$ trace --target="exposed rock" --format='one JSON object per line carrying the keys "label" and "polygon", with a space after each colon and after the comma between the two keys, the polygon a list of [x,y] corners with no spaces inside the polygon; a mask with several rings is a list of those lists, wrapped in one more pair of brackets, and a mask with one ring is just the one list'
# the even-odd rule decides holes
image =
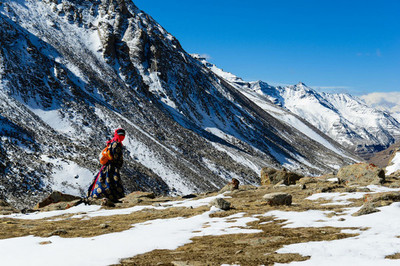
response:
{"label": "exposed rock", "polygon": [[102,203],[102,199],[95,199],[91,198],[89,199],[85,199],[84,202],[85,204],[90,205],[101,205]]}
{"label": "exposed rock", "polygon": [[375,208],[374,204],[370,203],[368,203],[361,206],[363,207],[351,216],[358,216],[365,215],[381,211],[379,209]]}
{"label": "exposed rock", "polygon": [[115,203],[111,200],[107,198],[102,198],[101,201],[101,206],[110,207],[115,207]]}
{"label": "exposed rock", "polygon": [[264,167],[261,171],[261,185],[265,186],[269,186],[271,183],[272,177],[276,174],[278,170],[274,169],[275,168]]}
{"label": "exposed rock", "polygon": [[61,235],[65,235],[69,233],[64,229],[58,229],[48,234],[49,238],[51,236],[57,235],[59,236]]}
{"label": "exposed rock", "polygon": [[272,187],[277,188],[280,186],[285,186],[285,184],[284,180],[282,180],[280,181]]}
{"label": "exposed rock", "polygon": [[154,199],[155,197],[154,193],[152,192],[148,192],[136,191],[134,192],[133,192],[123,198],[120,199],[120,201],[124,204],[128,204],[128,206],[133,206],[138,204],[142,202],[146,199]]}
{"label": "exposed rock", "polygon": [[152,192],[135,191],[122,198],[121,201],[130,199],[135,198],[148,198],[153,199],[155,198],[155,194]]}
{"label": "exposed rock", "polygon": [[398,179],[400,178],[400,170],[394,172],[387,176],[389,177],[387,178]]}
{"label": "exposed rock", "polygon": [[9,203],[5,201],[0,199],[0,207],[10,207],[10,204]]}
{"label": "exposed rock", "polygon": [[363,198],[364,202],[372,202],[372,203],[381,201],[396,202],[400,202],[400,192],[381,192],[383,193],[370,194],[366,194]]}
{"label": "exposed rock", "polygon": [[270,236],[268,237],[261,237],[257,238],[241,239],[234,242],[236,244],[244,244],[252,246],[256,246],[267,245],[273,242],[279,242],[284,240],[284,237],[282,236]]}
{"label": "exposed rock", "polygon": [[350,165],[343,167],[338,171],[337,176],[341,181],[347,185],[354,184],[361,185],[378,184],[382,184],[385,180],[385,173],[383,169],[378,167],[374,164],[360,163]]}
{"label": "exposed rock", "polygon": [[292,195],[291,195],[287,193],[281,193],[277,192],[279,193],[273,193],[267,194],[263,196],[263,199],[267,201],[268,204],[272,206],[283,205],[288,205],[288,206],[292,204]]}
{"label": "exposed rock", "polygon": [[385,256],[385,259],[389,259],[398,260],[400,259],[400,253],[393,253],[395,254]]}
{"label": "exposed rock", "polygon": [[316,177],[303,177],[297,181],[299,182],[298,183],[302,185],[313,183],[325,182],[325,183],[329,182],[330,183],[339,183],[340,181],[336,176],[335,174],[331,173]]}
{"label": "exposed rock", "polygon": [[268,186],[272,184],[273,185],[274,185],[282,181],[286,185],[291,185],[296,184],[297,181],[303,177],[303,176],[293,172],[288,172],[286,169],[280,170],[268,167],[264,167],[261,171],[261,185]]}
{"label": "exposed rock", "polygon": [[304,177],[298,180],[298,182],[299,184],[304,185],[308,184],[315,183],[319,182],[321,180],[319,180],[315,177]]}
{"label": "exposed rock", "polygon": [[343,187],[345,186],[337,185],[332,185],[330,186],[326,186],[319,189],[321,193],[331,192],[337,189],[345,188]]}
{"label": "exposed rock", "polygon": [[14,208],[7,202],[3,200],[0,200],[0,215],[7,215],[9,214],[19,212]]}
{"label": "exposed rock", "polygon": [[209,205],[212,206],[214,206],[218,208],[223,210],[227,210],[231,209],[231,203],[222,198],[217,198],[212,201],[211,201]]}
{"label": "exposed rock", "polygon": [[65,194],[58,191],[53,191],[50,195],[36,205],[35,209],[39,209],[54,203],[63,202],[69,202],[79,200],[82,198],[76,196]]}
{"label": "exposed rock", "polygon": [[230,182],[219,191],[221,193],[229,191],[233,191],[239,189],[239,184],[240,184],[239,180],[235,179],[237,178],[232,178],[232,181]]}
{"label": "exposed rock", "polygon": [[194,194],[189,194],[187,195],[182,196],[183,199],[188,199],[195,198],[198,196]]}
{"label": "exposed rock", "polygon": [[346,187],[345,190],[345,192],[351,193],[358,192],[370,192],[371,190],[369,188],[365,187]]}
{"label": "exposed rock", "polygon": [[102,224],[101,224],[98,226],[102,229],[106,229],[110,227],[110,225],[106,223]]}
{"label": "exposed rock", "polygon": [[50,204],[41,208],[40,207],[40,211],[46,211],[63,210],[68,209],[72,207],[76,206],[82,203],[83,201],[80,199],[76,199],[78,200],[68,201],[64,201]]}

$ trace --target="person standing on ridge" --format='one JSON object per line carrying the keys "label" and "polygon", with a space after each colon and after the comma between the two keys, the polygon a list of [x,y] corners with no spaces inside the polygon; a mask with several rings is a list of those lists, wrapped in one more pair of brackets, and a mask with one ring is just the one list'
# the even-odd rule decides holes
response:
{"label": "person standing on ridge", "polygon": [[114,131],[114,136],[111,140],[107,141],[107,147],[103,150],[102,155],[100,161],[103,165],[99,172],[95,177],[93,181],[88,190],[88,198],[95,199],[105,198],[110,200],[113,202],[118,202],[119,199],[125,196],[123,187],[120,176],[120,169],[123,164],[123,154],[122,150],[123,148],[122,142],[125,137],[125,129],[119,128]]}

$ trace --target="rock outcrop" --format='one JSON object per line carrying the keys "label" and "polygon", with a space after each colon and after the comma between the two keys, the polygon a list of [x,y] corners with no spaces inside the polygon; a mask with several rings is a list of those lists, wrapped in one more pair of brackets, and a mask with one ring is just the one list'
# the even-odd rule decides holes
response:
{"label": "rock outcrop", "polygon": [[240,184],[239,180],[235,179],[237,178],[232,178],[232,181],[230,182],[220,190],[220,193],[223,193],[224,192],[238,190],[239,188],[239,184]]}
{"label": "rock outcrop", "polygon": [[382,184],[385,180],[385,173],[383,169],[378,167],[374,164],[362,163],[358,163],[356,164],[350,165],[343,167],[338,171],[337,176],[344,184],[349,185],[363,185],[378,184]]}
{"label": "rock outcrop", "polygon": [[226,211],[227,210],[231,209],[231,203],[222,198],[217,198],[212,201],[211,201],[209,205],[212,206],[214,206],[218,208]]}
{"label": "rock outcrop", "polygon": [[[74,206],[79,203],[83,200],[79,197],[62,193],[58,191],[53,191],[52,193],[36,205],[35,209],[39,209],[43,208],[52,204],[61,203],[57,209],[65,209],[65,208]],[[73,205],[69,204],[67,204],[71,202],[75,202],[74,203]]]}
{"label": "rock outcrop", "polygon": [[263,196],[263,198],[267,203],[268,204],[272,206],[286,205],[289,206],[292,204],[292,195],[291,195],[287,193],[282,193],[279,192],[275,193],[270,193]]}
{"label": "rock outcrop", "polygon": [[271,185],[275,185],[281,182],[286,185],[292,185],[296,184],[297,181],[303,177],[302,175],[292,172],[290,172],[285,169],[280,170],[268,167],[264,167],[261,171],[261,185],[267,186]]}

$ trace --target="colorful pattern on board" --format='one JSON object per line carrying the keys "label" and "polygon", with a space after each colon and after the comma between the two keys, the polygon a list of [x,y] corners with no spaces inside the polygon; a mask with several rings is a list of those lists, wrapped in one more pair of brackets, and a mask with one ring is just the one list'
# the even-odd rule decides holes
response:
{"label": "colorful pattern on board", "polygon": [[95,177],[93,181],[91,186],[89,187],[88,196],[90,198],[96,199],[101,198],[107,198],[115,202],[120,198],[124,197],[124,189],[121,181],[120,174],[120,169],[123,164],[122,143],[115,141],[110,144],[110,153],[113,159],[109,161],[102,167],[100,171]]}

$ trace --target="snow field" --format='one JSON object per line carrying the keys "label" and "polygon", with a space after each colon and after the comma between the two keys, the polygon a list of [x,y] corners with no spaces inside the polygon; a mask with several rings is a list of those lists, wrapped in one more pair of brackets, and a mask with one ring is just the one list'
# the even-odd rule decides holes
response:
{"label": "snow field", "polygon": [[[150,220],[143,223],[133,224],[131,229],[121,232],[108,234],[87,238],[63,238],[55,236],[45,238],[30,236],[0,240],[1,260],[6,265],[107,265],[118,263],[120,259],[130,257],[157,249],[175,249],[190,242],[192,237],[244,233],[250,234],[261,232],[261,230],[242,228],[248,223],[259,219],[251,217],[244,217],[244,213],[239,213],[223,218],[211,218],[210,214],[220,210],[212,206],[211,209],[203,214],[188,218],[176,217],[178,218]],[[68,213],[77,213],[73,218],[82,218],[112,215],[125,214],[140,210],[140,208],[134,208],[115,210],[99,210],[100,206],[87,206],[81,205],[64,211],[55,211],[47,213],[38,213],[26,215],[18,214],[3,217],[8,217],[24,219],[40,219]],[[165,203],[160,208],[166,208],[170,206],[181,207],[196,207],[206,205],[217,197],[224,197],[224,194],[204,199],[194,200],[187,200]],[[24,250],[24,256],[19,256],[20,250]],[[154,206],[144,206],[150,209]],[[83,215],[79,212],[87,212]]]}
{"label": "snow field", "polygon": [[[121,232],[108,234],[87,238],[62,238],[55,236],[45,238],[30,236],[0,240],[0,246],[2,261],[7,265],[51,265],[57,262],[57,265],[106,265],[117,263],[122,258],[130,257],[157,249],[174,249],[191,242],[191,238],[198,236],[233,234],[243,233],[249,234],[262,232],[247,227],[247,223],[259,220],[259,214],[252,217],[244,217],[246,213],[239,213],[223,218],[211,218],[210,214],[220,210],[214,207],[202,214],[188,218],[178,217],[177,218],[152,220],[132,225],[131,229]],[[328,216],[332,211],[311,210],[302,212],[287,212],[276,210],[261,215],[267,217],[272,215],[275,219],[288,220],[281,225],[285,228],[316,227],[332,227],[343,228],[342,233],[360,234],[354,237],[330,241],[320,241],[287,245],[276,252],[281,253],[298,253],[304,256],[312,256],[309,260],[301,262],[292,262],[291,265],[335,265],[339,264],[348,265],[397,265],[398,261],[385,259],[385,256],[397,253],[400,249],[400,225],[397,218],[400,212],[400,203],[396,202],[389,206],[381,207],[379,212],[356,217],[352,216],[360,207],[347,208],[339,215]],[[78,219],[89,219],[93,217],[128,214],[148,208],[161,209],[172,207],[197,207],[207,205],[216,197],[227,197],[222,194],[216,196],[200,199],[192,199],[163,203],[159,207],[149,206],[138,206],[124,209],[104,210],[97,206],[90,206],[80,205],[64,211],[58,211],[27,214],[16,214],[5,216],[0,216],[0,218],[33,219],[51,218],[64,214],[75,214],[69,218]],[[357,193],[319,193],[306,198],[310,200],[326,199],[332,201],[332,204],[340,204],[349,199],[358,199],[368,192]],[[368,186],[372,193],[400,190],[376,186]],[[20,249],[24,250],[24,256],[18,256]]]}
{"label": "snow field", "polygon": [[[340,216],[336,216],[328,217],[329,211],[324,211],[312,210],[304,212],[294,212],[272,211],[265,214],[265,216],[272,216],[276,219],[283,219],[287,220],[283,228],[321,227],[356,228],[358,229],[343,229],[341,233],[358,234],[360,235],[339,240],[327,241],[319,241],[303,243],[299,243],[285,246],[276,252],[281,253],[298,253],[304,256],[312,256],[309,260],[298,262],[293,262],[288,265],[368,265],[374,266],[379,265],[399,265],[397,260],[385,259],[385,256],[394,254],[400,252],[400,225],[398,222],[398,216],[400,212],[400,202],[396,202],[388,206],[379,208],[380,212],[359,216],[352,216],[352,214],[358,211],[360,207],[347,208]],[[343,200],[353,198],[357,199],[367,193],[319,193],[311,196],[307,199],[316,200],[320,198],[330,199],[334,203],[342,204]],[[377,186],[368,186],[372,192],[399,191],[399,189],[388,189]],[[288,264],[274,264],[277,265],[286,265]],[[326,194],[325,197],[321,194]]]}

